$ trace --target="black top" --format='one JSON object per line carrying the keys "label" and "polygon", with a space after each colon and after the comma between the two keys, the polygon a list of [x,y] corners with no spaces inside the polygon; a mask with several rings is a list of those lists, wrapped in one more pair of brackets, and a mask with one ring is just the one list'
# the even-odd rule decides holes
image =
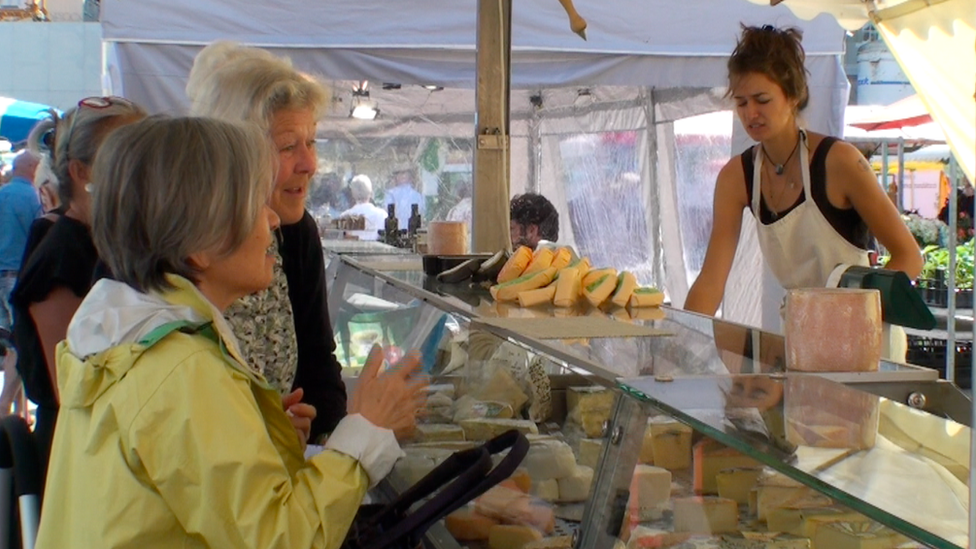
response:
{"label": "black top", "polygon": [[[823,215],[838,234],[856,247],[866,250],[872,249],[873,239],[866,224],[854,208],[844,209],[837,208],[830,203],[826,190],[826,158],[830,148],[838,139],[826,135],[821,141],[814,153],[810,166],[811,191],[814,201]],[[752,210],[754,162],[756,145],[742,153],[741,158],[745,179],[749,208]],[[760,201],[760,222],[768,226],[792,211],[806,200],[805,191],[801,191],[796,203],[774,217],[763,196]]]}
{"label": "black top", "polygon": [[303,402],[313,405],[317,411],[317,416],[312,424],[310,440],[314,440],[322,434],[330,433],[346,414],[346,391],[341,376],[341,367],[335,355],[336,345],[328,310],[326,294],[326,276],[323,252],[317,225],[307,210],[300,222],[280,228],[280,247],[294,318],[298,350],[298,363],[293,389],[304,388]]}
{"label": "black top", "polygon": [[65,287],[81,298],[87,294],[91,286],[92,273],[97,259],[97,253],[88,227],[83,222],[62,215],[50,228],[23,268],[10,298],[14,311],[14,340],[18,353],[17,369],[22,378],[28,398],[40,406],[56,408],[57,404],[40,339],[29,311],[30,304],[43,302],[56,287]]}
{"label": "black top", "polygon": [[59,217],[64,215],[66,208],[62,206],[54,209],[42,216],[35,219],[32,223],[29,230],[24,253],[21,265],[26,266],[28,259],[34,250],[35,250]]}

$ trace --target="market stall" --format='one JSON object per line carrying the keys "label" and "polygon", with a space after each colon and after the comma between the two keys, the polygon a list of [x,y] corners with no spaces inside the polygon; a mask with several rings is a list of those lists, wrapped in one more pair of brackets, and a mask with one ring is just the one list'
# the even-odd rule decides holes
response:
{"label": "market stall", "polygon": [[[532,189],[551,198],[562,218],[560,241],[594,249],[617,231],[604,211],[624,211],[643,220],[622,242],[632,243],[609,250],[611,262],[633,264],[646,282],[663,286],[676,303],[683,302],[704,246],[701,240],[707,220],[703,214],[721,157],[745,149],[747,138],[731,124],[714,135],[677,136],[674,123],[692,116],[724,108],[725,57],[733,47],[740,23],[794,25],[804,28],[812,98],[807,115],[813,130],[839,135],[849,85],[840,65],[844,32],[828,17],[803,22],[783,7],[769,9],[744,2],[689,1],[678,11],[671,2],[625,2],[608,9],[599,2],[588,0],[575,5],[590,23],[586,42],[568,31],[563,9],[554,1],[520,4],[513,14],[511,125],[511,194]],[[352,6],[330,3],[310,5],[292,1],[254,4],[244,11],[232,2],[143,2],[107,1],[101,6],[112,92],[122,93],[155,111],[178,112],[187,104],[183,88],[194,54],[207,42],[223,38],[264,46],[291,57],[300,68],[335,81],[335,108],[320,126],[325,158],[343,160],[325,170],[365,170],[375,180],[385,180],[394,162],[415,162],[426,195],[444,198],[429,202],[429,212],[447,212],[456,187],[470,177],[474,111],[476,21],[473,6],[455,2],[429,2],[421,9],[404,10],[399,4],[372,3]],[[734,282],[763,278],[751,227],[746,224],[742,256],[730,286],[750,289],[729,297],[724,311],[731,318],[757,325],[762,324],[761,301],[749,285]],[[353,82],[369,81],[369,97],[381,114],[369,122],[350,118]],[[616,200],[610,188],[624,188],[635,175],[637,186]]]}

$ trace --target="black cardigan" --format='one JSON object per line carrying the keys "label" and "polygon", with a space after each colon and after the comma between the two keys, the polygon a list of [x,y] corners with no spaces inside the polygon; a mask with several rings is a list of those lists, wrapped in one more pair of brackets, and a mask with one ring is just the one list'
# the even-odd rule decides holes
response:
{"label": "black cardigan", "polygon": [[307,210],[302,219],[296,224],[280,227],[280,251],[294,317],[298,349],[298,363],[293,389],[304,388],[303,402],[313,405],[317,411],[317,418],[312,422],[311,437],[313,441],[323,434],[330,433],[346,414],[347,397],[344,383],[341,378],[341,367],[335,355],[336,345],[328,310],[326,292],[326,277],[323,251],[316,223]]}

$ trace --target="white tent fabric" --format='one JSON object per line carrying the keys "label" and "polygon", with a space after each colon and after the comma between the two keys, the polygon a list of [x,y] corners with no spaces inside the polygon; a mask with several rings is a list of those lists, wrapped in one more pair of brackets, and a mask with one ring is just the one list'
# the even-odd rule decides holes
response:
{"label": "white tent fabric", "polygon": [[[594,205],[606,184],[586,147],[604,147],[608,132],[638,132],[638,141],[619,148],[629,157],[622,162],[640,175],[640,187],[629,200],[644,217],[647,236],[630,245],[647,248],[626,261],[643,262],[642,281],[664,286],[675,305],[683,303],[694,270],[685,264],[696,254],[682,230],[680,201],[687,190],[675,185],[681,168],[695,159],[675,159],[674,121],[730,106],[721,98],[726,82],[726,61],[743,24],[795,25],[803,29],[812,98],[805,117],[811,130],[841,136],[849,86],[842,68],[843,31],[829,15],[803,22],[784,7],[769,8],[738,0],[619,0],[611,6],[599,0],[576,0],[576,8],[588,21],[587,42],[570,32],[565,14],[556,0],[515,3],[513,8],[512,95],[512,191],[535,190],[551,198],[561,215],[560,241],[582,245],[605,233],[573,234],[580,224],[598,229],[609,216]],[[358,143],[394,142],[401,136],[473,138],[476,18],[475,2],[432,0],[409,7],[391,0],[355,3],[282,1],[243,3],[233,0],[102,0],[102,24],[108,52],[107,77],[114,93],[121,93],[157,112],[181,113],[187,104],[183,88],[195,53],[212,40],[227,39],[262,46],[291,58],[299,69],[323,76],[335,84],[334,108],[320,126],[321,136]],[[725,315],[757,326],[762,321],[756,281],[762,278],[754,236],[747,232],[727,294]],[[383,115],[372,123],[348,119],[349,86],[341,81],[371,80],[371,98],[377,102]],[[713,179],[702,183],[698,199],[708,203],[696,223],[709,226]],[[729,152],[735,155],[750,144],[738,127]],[[400,82],[402,90],[381,90],[381,82]],[[444,85],[443,91],[429,92],[416,85]],[[541,109],[529,100],[534,94],[543,98]]]}
{"label": "white tent fabric", "polygon": [[[940,125],[952,150],[970,181],[976,180],[976,104],[973,93],[976,88],[976,51],[973,46],[976,41],[976,2],[968,0],[791,0],[783,3],[802,18],[811,19],[826,13],[834,15],[843,27],[854,30],[872,21],[936,122]],[[749,0],[758,4],[768,4],[768,0]]]}

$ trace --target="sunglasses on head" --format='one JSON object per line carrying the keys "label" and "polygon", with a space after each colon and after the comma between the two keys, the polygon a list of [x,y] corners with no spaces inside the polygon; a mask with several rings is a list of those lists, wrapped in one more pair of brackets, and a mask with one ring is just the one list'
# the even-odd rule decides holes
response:
{"label": "sunglasses on head", "polygon": [[81,99],[78,103],[76,112],[72,115],[70,123],[65,133],[64,138],[68,140],[68,147],[66,151],[68,158],[73,158],[70,151],[70,140],[74,131],[79,111],[84,108],[88,109],[99,110],[105,109],[114,106],[121,106],[133,108],[135,107],[134,103],[125,98],[116,96],[93,96]]}

